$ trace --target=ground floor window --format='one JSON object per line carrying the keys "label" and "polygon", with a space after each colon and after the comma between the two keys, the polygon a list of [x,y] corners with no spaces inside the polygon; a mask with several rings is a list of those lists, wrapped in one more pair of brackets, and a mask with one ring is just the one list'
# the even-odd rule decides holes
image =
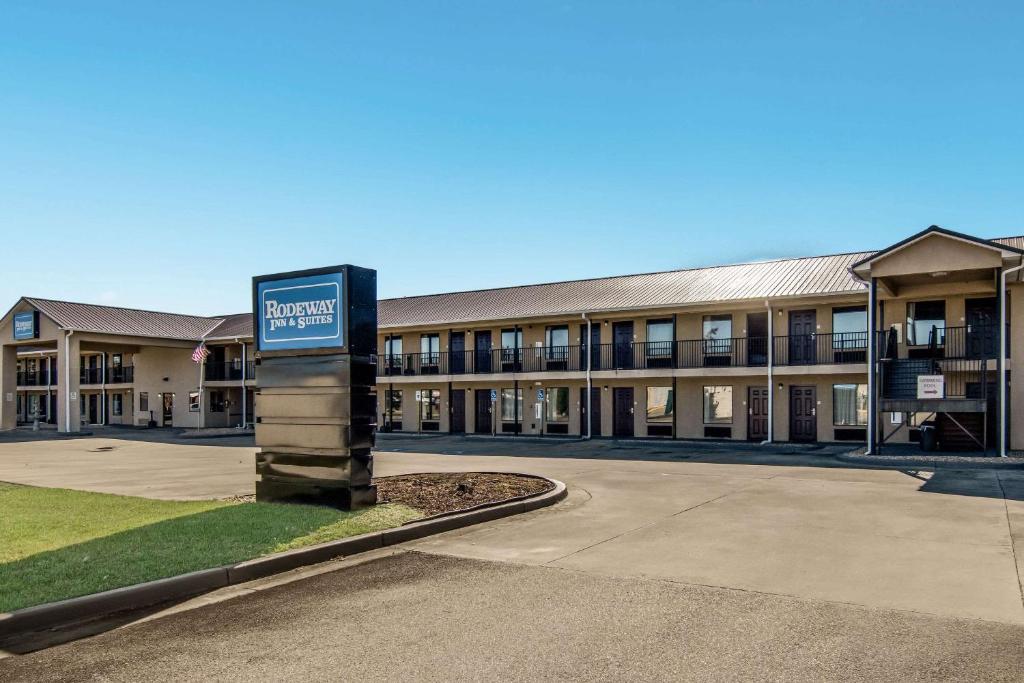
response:
{"label": "ground floor window", "polygon": [[703,390],[703,420],[705,424],[731,424],[733,420],[733,386],[719,385],[705,386]]}
{"label": "ground floor window", "polygon": [[191,412],[199,412],[200,408],[200,392],[189,392],[188,396],[189,410]]}
{"label": "ground floor window", "polygon": [[385,414],[390,419],[398,421],[402,420],[402,390],[385,390],[385,397],[384,408]]}
{"label": "ground floor window", "polygon": [[658,423],[671,422],[674,414],[674,390],[670,387],[648,387],[646,409],[648,423]]}
{"label": "ground floor window", "polygon": [[546,416],[547,422],[567,422],[569,418],[569,389],[566,387],[556,387],[547,389]]}
{"label": "ground floor window", "polygon": [[517,419],[522,420],[523,415],[522,408],[522,389],[502,388],[500,396],[500,408],[502,421],[509,422],[515,422]]}
{"label": "ground floor window", "polygon": [[123,412],[122,394],[118,393],[111,396],[111,409],[112,415],[118,417],[122,416]]}
{"label": "ground floor window", "polygon": [[427,421],[435,421],[440,419],[441,393],[439,389],[432,389],[421,391],[422,413],[422,420]]}
{"label": "ground floor window", "polygon": [[139,408],[140,412],[149,412],[149,405],[148,392],[139,392]]}
{"label": "ground floor window", "polygon": [[833,388],[833,425],[838,426],[866,426],[868,413],[868,396],[866,384],[835,384]]}

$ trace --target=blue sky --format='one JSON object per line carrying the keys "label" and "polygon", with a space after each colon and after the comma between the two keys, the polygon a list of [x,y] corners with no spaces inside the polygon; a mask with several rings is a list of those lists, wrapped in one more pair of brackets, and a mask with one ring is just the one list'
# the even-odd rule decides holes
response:
{"label": "blue sky", "polygon": [[0,219],[4,248],[0,297],[11,304],[21,294],[208,314],[246,310],[251,275],[347,262],[377,268],[380,296],[396,296],[865,249],[885,245],[934,223],[988,237],[1024,233],[1024,6],[1018,3],[910,2],[706,2],[112,3],[48,3],[0,2]]}

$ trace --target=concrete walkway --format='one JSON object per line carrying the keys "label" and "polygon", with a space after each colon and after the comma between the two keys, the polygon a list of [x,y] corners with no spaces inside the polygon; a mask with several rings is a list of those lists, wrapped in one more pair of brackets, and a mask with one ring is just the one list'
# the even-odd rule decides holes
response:
{"label": "concrete walkway", "polygon": [[[461,450],[462,455],[380,452],[375,463],[379,475],[421,471],[520,471],[560,478],[570,486],[570,498],[555,507],[407,544],[399,554],[221,603],[25,657],[0,661],[0,678],[29,664],[74,678],[97,672],[115,679],[140,675],[150,661],[164,661],[172,672],[228,678],[272,678],[328,670],[331,664],[374,678],[519,678],[710,677],[861,678],[1013,678],[1024,664],[1024,618],[1018,557],[1024,545],[1024,475],[1013,471],[919,472],[848,467],[823,454],[757,454],[673,451],[668,454],[626,451],[587,458],[554,450],[532,458],[529,447],[517,443],[515,456],[469,454],[501,448],[467,439],[434,441],[443,451]],[[94,453],[95,438],[49,444],[55,451],[10,459],[12,444],[0,444],[0,479],[9,479],[13,461],[60,463],[59,451],[74,443],[63,463],[87,460],[99,471],[108,457],[112,477],[152,444],[124,445],[120,452]],[[176,457],[185,469],[205,464],[228,484],[238,466],[250,481],[252,461],[243,448],[166,444],[157,462]],[[381,668],[351,663],[352,652],[387,653],[388,661],[366,655]],[[407,447],[388,439],[383,448],[429,448],[428,440]],[[374,614],[376,627],[358,615]],[[382,633],[381,619],[396,630]]]}

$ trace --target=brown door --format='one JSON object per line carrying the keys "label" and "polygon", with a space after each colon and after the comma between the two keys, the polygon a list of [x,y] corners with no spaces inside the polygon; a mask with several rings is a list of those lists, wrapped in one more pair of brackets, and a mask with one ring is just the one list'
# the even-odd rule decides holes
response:
{"label": "brown door", "polygon": [[815,442],[817,438],[816,403],[816,386],[790,386],[790,440],[797,442]]}
{"label": "brown door", "polygon": [[480,434],[492,434],[492,413],[491,390],[485,389],[477,389],[475,392],[475,433]]}
{"label": "brown door", "polygon": [[634,437],[634,410],[633,387],[618,387],[613,389],[613,436],[618,437]]}
{"label": "brown door", "polygon": [[748,424],[747,439],[753,441],[765,441],[768,437],[768,423],[769,419],[768,404],[769,387],[748,387]]}
{"label": "brown door", "polygon": [[804,365],[816,363],[815,345],[816,325],[816,310],[791,311],[789,315],[789,365]]}
{"label": "brown door", "polygon": [[451,414],[450,417],[450,433],[459,434],[465,433],[465,391],[456,389],[451,391],[449,396]]}
{"label": "brown door", "polygon": [[587,436],[587,418],[588,410],[592,413],[591,434],[592,438],[601,436],[601,412],[600,408],[601,398],[601,392],[600,388],[591,388],[591,394],[590,401],[586,401],[586,387],[580,388],[580,399],[581,413],[580,432],[581,436]]}

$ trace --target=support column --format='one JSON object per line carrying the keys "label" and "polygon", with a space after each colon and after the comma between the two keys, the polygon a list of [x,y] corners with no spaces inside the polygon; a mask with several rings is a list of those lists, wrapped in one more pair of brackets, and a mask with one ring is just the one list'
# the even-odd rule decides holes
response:
{"label": "support column", "polygon": [[0,429],[14,429],[17,423],[17,402],[16,398],[17,378],[17,347],[13,345],[3,345],[2,350],[2,358],[0,358]]}
{"label": "support column", "polygon": [[774,380],[774,311],[766,300],[766,306],[768,313],[767,338],[767,357],[766,361],[767,379],[768,416],[767,443],[773,443],[774,439],[774,425],[775,421],[774,406],[774,397],[775,393]]}
{"label": "support column", "polygon": [[80,412],[81,408],[80,381],[81,360],[80,353],[80,337],[72,332],[65,332],[64,336],[58,339],[57,361],[58,379],[58,431],[63,432],[77,432],[81,430],[81,419]]}
{"label": "support column", "polygon": [[868,339],[867,360],[868,382],[868,423],[867,454],[874,454],[876,450],[878,414],[877,387],[876,375],[877,369],[877,323],[876,319],[877,305],[877,284],[876,279],[872,276],[869,285],[868,320]]}

